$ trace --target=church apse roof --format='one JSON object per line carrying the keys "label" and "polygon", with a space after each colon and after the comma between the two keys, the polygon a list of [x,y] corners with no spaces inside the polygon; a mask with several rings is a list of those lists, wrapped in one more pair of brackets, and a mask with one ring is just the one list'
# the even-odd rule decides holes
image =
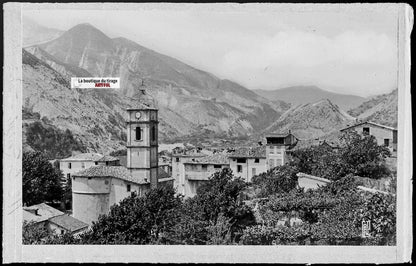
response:
{"label": "church apse roof", "polygon": [[95,166],[91,167],[73,174],[74,177],[92,177],[90,178],[99,177],[111,177],[120,179],[134,183],[139,184],[144,184],[149,183],[143,180],[137,180],[131,176],[131,175],[127,168],[123,166]]}

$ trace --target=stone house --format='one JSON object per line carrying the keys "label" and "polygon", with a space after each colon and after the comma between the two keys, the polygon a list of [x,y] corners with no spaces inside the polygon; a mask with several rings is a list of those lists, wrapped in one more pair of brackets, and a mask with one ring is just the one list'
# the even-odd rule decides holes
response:
{"label": "stone house", "polygon": [[341,133],[346,131],[351,130],[357,131],[356,132],[361,135],[370,135],[374,136],[376,140],[378,145],[383,145],[387,147],[392,152],[397,152],[397,129],[395,128],[383,125],[368,121],[364,122],[361,122],[357,124],[349,126],[345,128],[341,129]]}
{"label": "stone house", "polygon": [[252,177],[267,171],[266,150],[266,146],[259,146],[252,148],[242,148],[238,149],[234,152],[233,152],[228,156],[230,160],[229,161],[231,170],[232,170],[234,175],[242,178],[246,182],[252,182]]}
{"label": "stone house", "polygon": [[23,207],[23,221],[30,224],[29,226],[42,227],[48,230],[51,234],[55,234],[60,235],[68,232],[74,235],[80,234],[88,230],[89,225],[52,207],[44,203],[40,203],[42,204],[33,205],[29,207]]}
{"label": "stone house", "polygon": [[218,153],[210,156],[201,157],[183,163],[184,167],[185,182],[184,187],[184,193],[185,197],[192,197],[196,195],[197,188],[204,182],[206,182],[215,172],[220,171],[225,168],[229,168],[229,160],[226,155]]}

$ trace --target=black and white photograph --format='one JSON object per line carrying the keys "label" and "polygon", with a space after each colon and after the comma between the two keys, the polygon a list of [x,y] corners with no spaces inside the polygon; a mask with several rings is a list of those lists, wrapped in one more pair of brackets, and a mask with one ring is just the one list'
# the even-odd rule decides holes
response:
{"label": "black and white photograph", "polygon": [[324,262],[409,262],[412,246],[412,171],[410,88],[410,34],[413,23],[413,9],[407,4],[172,4],[167,3],[117,4],[106,3],[26,4],[8,3],[5,13],[5,48],[3,110],[5,117],[3,135],[3,160],[12,162],[3,172],[4,220],[11,226],[3,236],[10,243],[8,261],[89,262],[307,262],[313,258]]}

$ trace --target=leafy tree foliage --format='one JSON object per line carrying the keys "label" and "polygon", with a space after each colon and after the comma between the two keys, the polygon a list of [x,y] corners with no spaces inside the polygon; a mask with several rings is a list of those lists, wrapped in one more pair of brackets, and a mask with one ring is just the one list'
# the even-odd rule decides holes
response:
{"label": "leafy tree foliage", "polygon": [[52,126],[47,125],[45,122],[37,121],[28,125],[26,133],[27,138],[27,142],[31,147],[37,151],[43,152],[48,159],[64,158],[70,156],[72,151],[77,151],[86,152],[85,147],[77,140],[76,140],[71,131],[67,129],[63,131]]}
{"label": "leafy tree foliage", "polygon": [[113,157],[120,156],[126,156],[127,154],[127,149],[119,149],[121,150],[112,151],[110,154],[110,156],[115,156]]}
{"label": "leafy tree foliage", "polygon": [[[295,243],[300,245],[307,244],[332,245],[342,245],[395,244],[395,207],[394,196],[381,194],[367,194],[357,189],[357,182],[351,174],[316,190],[309,190],[305,192],[301,190],[293,190],[288,193],[283,193],[272,196],[269,200],[260,207],[260,212],[263,219],[263,224],[245,228],[241,239],[243,244],[286,244]],[[361,238],[361,224],[362,220],[370,220],[372,225],[371,238]],[[278,223],[282,218],[300,217],[303,222],[299,224],[291,224],[282,225]]]}
{"label": "leafy tree foliage", "polygon": [[60,183],[62,176],[61,171],[53,167],[52,165],[42,153],[38,152],[23,152],[22,165],[23,169],[22,173],[23,193],[23,203],[29,206],[32,205],[47,202],[60,201],[62,198],[62,189]]}
{"label": "leafy tree foliage", "polygon": [[216,172],[208,181],[198,188],[196,196],[185,200],[181,212],[178,223],[174,227],[170,236],[171,240],[177,243],[192,244],[206,244],[220,241],[224,244],[231,239],[234,241],[239,238],[242,233],[243,228],[254,223],[254,217],[249,207],[240,200],[241,193],[247,184],[239,178],[234,177],[230,169],[224,169],[220,172]]}
{"label": "leafy tree foliage", "polygon": [[339,154],[340,158],[342,158],[343,168],[345,174],[352,174],[365,177],[378,178],[389,175],[390,173],[385,163],[386,157],[391,155],[387,147],[377,145],[375,137],[371,135],[365,136],[361,136],[354,131],[352,131],[341,135],[342,147]]}
{"label": "leafy tree foliage", "polygon": [[390,172],[386,164],[386,157],[390,155],[390,151],[384,146],[379,146],[373,136],[362,136],[354,131],[350,131],[342,133],[340,137],[341,146],[338,150],[334,150],[330,147],[326,145],[315,146],[298,150],[293,153],[294,161],[301,172],[326,178],[333,180],[337,180],[349,174],[377,179],[386,176],[390,176]]}
{"label": "leafy tree foliage", "polygon": [[32,222],[25,222],[27,221],[23,222],[22,233],[22,244],[26,245],[33,244],[42,244],[44,241],[49,235],[49,233],[46,228],[42,225],[41,226],[37,225]]}
{"label": "leafy tree foliage", "polygon": [[111,207],[109,214],[100,216],[98,221],[93,223],[91,231],[82,236],[82,242],[90,244],[139,244],[160,243],[163,239],[163,235],[172,225],[176,221],[175,217],[177,214],[176,208],[180,205],[180,198],[174,196],[174,189],[167,187],[162,187],[148,191],[144,197],[140,197],[135,193],[121,201],[120,203]]}
{"label": "leafy tree foliage", "polygon": [[283,193],[288,192],[294,189],[297,185],[297,173],[299,172],[296,166],[286,164],[286,165],[276,167],[267,171],[266,173],[263,173],[257,176],[253,177],[253,182],[254,186],[260,188],[259,197],[266,197],[278,193]]}

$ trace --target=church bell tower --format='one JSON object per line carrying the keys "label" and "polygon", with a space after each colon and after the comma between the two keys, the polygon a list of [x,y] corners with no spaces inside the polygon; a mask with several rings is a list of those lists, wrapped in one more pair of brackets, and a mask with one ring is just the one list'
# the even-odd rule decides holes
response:
{"label": "church bell tower", "polygon": [[158,174],[158,110],[150,107],[151,108],[135,108],[127,109],[128,114],[127,127],[127,168],[130,172],[133,178],[139,181],[149,182],[151,187],[152,188],[157,187],[158,182],[157,178]]}

